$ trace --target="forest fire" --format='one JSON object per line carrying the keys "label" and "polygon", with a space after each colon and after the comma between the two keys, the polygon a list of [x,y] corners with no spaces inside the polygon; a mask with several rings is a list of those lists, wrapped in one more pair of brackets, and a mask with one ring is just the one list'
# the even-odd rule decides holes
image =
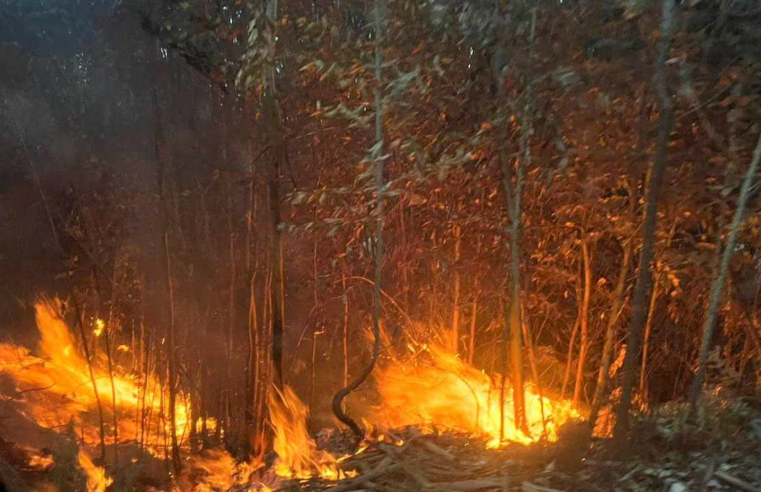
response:
{"label": "forest fire", "polygon": [[437,346],[425,346],[406,364],[397,362],[381,367],[376,376],[378,387],[383,403],[377,413],[378,424],[387,428],[415,425],[463,431],[488,439],[489,447],[497,447],[505,441],[528,443],[544,438],[553,442],[557,437],[558,427],[570,419],[580,418],[568,401],[554,401],[540,395],[536,387],[527,387],[525,393],[527,434],[516,427],[511,386],[506,383],[503,408],[501,408],[500,384],[489,376],[464,362],[457,356]]}
{"label": "forest fire", "polygon": [[315,442],[309,434],[306,425],[308,413],[308,409],[291,388],[286,386],[282,392],[274,388],[269,397],[269,412],[274,434],[273,448],[278,457],[273,469],[278,476],[288,478],[306,478],[317,476],[328,479],[338,479],[343,478],[344,474],[337,466],[337,459],[326,451],[318,450]]}
{"label": "forest fire", "polygon": [[113,483],[113,479],[109,478],[106,474],[103,468],[96,466],[86,451],[80,449],[78,456],[78,462],[87,476],[87,492],[104,492]]}
{"label": "forest fire", "polygon": [[[58,306],[52,301],[39,301],[36,306],[36,321],[40,335],[39,356],[32,355],[28,349],[12,344],[0,344],[0,372],[11,377],[16,387],[15,398],[19,412],[42,427],[61,430],[72,422],[87,446],[96,446],[100,440],[97,419],[109,420],[104,425],[117,422],[116,434],[121,442],[141,442],[146,450],[155,454],[162,453],[165,434],[170,428],[163,415],[165,408],[165,391],[158,379],[152,376],[143,379],[105,370],[106,363],[98,363],[103,357],[97,353],[89,363],[81,354],[74,336],[61,317]],[[178,438],[187,435],[189,407],[181,398],[176,407]],[[114,444],[114,428],[103,436],[106,444]],[[97,416],[99,406],[109,417]],[[103,322],[96,324],[95,330],[104,330]],[[116,417],[113,414],[112,404],[116,405]],[[97,396],[92,389],[97,388]]]}
{"label": "forest fire", "polygon": [[[163,418],[165,396],[160,382],[153,376],[143,380],[113,373],[113,381],[98,353],[90,364],[80,353],[81,347],[63,320],[57,304],[42,300],[36,306],[36,321],[40,333],[39,356],[34,356],[24,347],[8,344],[0,345],[0,371],[13,379],[16,389],[18,412],[44,428],[64,429],[72,423],[84,440],[78,456],[78,464],[86,474],[89,492],[103,492],[111,482],[104,469],[94,464],[85,448],[95,448],[99,442],[96,408],[100,405],[112,416],[111,402],[116,402],[118,431],[121,443],[141,441],[141,432],[149,435],[142,440],[146,450],[160,457],[169,427]],[[364,418],[381,433],[400,427],[415,426],[423,429],[450,430],[469,433],[475,438],[488,440],[488,447],[495,448],[508,441],[527,443],[543,438],[554,441],[558,424],[578,416],[567,403],[554,402],[535,393],[533,389],[527,391],[528,434],[515,429],[509,387],[504,404],[504,411],[500,411],[500,388],[489,376],[462,361],[455,355],[435,346],[425,346],[407,361],[394,357],[376,373],[377,388],[383,403]],[[281,390],[273,387],[268,396],[268,413],[273,432],[273,450],[277,456],[271,470],[277,481],[317,477],[330,481],[351,478],[356,472],[341,470],[341,464],[349,455],[339,457],[319,448],[307,430],[308,408],[288,385]],[[205,457],[192,460],[195,467],[206,472],[198,491],[245,483],[258,483],[259,490],[268,490],[273,480],[253,480],[254,471],[262,469],[262,462],[238,463],[226,452],[210,450]],[[189,407],[182,399],[177,408],[178,438],[187,434]],[[112,429],[105,436],[107,445],[114,445]],[[102,332],[105,324],[96,322],[95,330]],[[97,387],[97,399],[92,391]],[[217,421],[209,420],[213,428]]]}
{"label": "forest fire", "polygon": [[148,0],[89,1],[11,1],[0,16],[0,276],[0,492],[292,492],[412,491],[513,492],[596,490],[761,490],[761,193],[761,0],[458,1]]}

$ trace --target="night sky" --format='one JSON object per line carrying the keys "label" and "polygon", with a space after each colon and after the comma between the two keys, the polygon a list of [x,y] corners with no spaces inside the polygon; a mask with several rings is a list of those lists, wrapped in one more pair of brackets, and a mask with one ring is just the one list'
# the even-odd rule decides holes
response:
{"label": "night sky", "polygon": [[98,16],[105,15],[118,4],[118,0],[0,0],[0,43],[5,42],[16,43],[22,46],[28,53],[40,56],[51,55],[70,55],[87,48],[87,43],[93,39],[95,20]]}

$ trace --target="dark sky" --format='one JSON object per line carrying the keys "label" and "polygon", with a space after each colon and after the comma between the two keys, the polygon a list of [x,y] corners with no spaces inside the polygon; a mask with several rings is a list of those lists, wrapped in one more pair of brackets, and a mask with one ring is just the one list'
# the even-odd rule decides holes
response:
{"label": "dark sky", "polygon": [[17,43],[23,47],[27,53],[39,56],[60,55],[70,55],[87,48],[87,43],[93,39],[95,21],[99,16],[106,15],[120,0],[0,0],[0,43],[5,42]]}

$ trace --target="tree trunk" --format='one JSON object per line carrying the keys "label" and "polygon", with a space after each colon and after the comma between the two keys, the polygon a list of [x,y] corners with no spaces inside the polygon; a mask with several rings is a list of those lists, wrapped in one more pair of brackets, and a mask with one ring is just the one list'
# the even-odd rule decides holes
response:
{"label": "tree trunk", "polygon": [[547,422],[545,410],[543,388],[540,379],[533,343],[526,323],[523,323],[523,336],[528,353],[529,364],[539,400],[540,410],[540,414],[542,421],[543,436],[547,437]]}
{"label": "tree trunk", "polygon": [[565,399],[566,390],[570,381],[572,367],[573,365],[573,352],[580,325],[580,316],[577,316],[573,326],[567,352],[567,359],[561,391],[561,399]]}
{"label": "tree trunk", "polygon": [[260,343],[259,336],[258,309],[256,295],[256,281],[258,266],[258,259],[254,242],[253,227],[257,213],[256,176],[256,158],[252,157],[250,165],[249,200],[249,207],[247,219],[246,263],[249,279],[249,298],[248,331],[249,351],[247,365],[247,374],[244,410],[244,415],[247,432],[246,440],[249,453],[260,451],[256,449],[257,429],[255,411],[257,396],[260,384],[259,363]]}
{"label": "tree trunk", "polygon": [[459,271],[459,266],[461,251],[461,229],[459,225],[455,225],[453,233],[455,237],[454,254],[454,262],[453,309],[452,313],[450,349],[452,354],[457,354],[459,349],[460,327],[459,329],[460,315],[460,295],[461,279]]}
{"label": "tree trunk", "polygon": [[342,297],[343,309],[343,327],[342,342],[343,370],[342,387],[346,387],[348,385],[349,377],[349,356],[348,352],[349,340],[349,310],[348,293],[345,273],[342,273],[342,285],[343,293]]}
{"label": "tree trunk", "polygon": [[163,142],[163,133],[157,92],[154,88],[155,132],[154,150],[157,167],[158,190],[159,194],[161,238],[162,244],[162,262],[165,285],[167,293],[167,314],[168,318],[167,329],[167,380],[166,384],[169,395],[169,418],[171,450],[171,460],[175,473],[179,474],[181,466],[176,428],[176,375],[174,292],[172,278],[168,214],[166,198],[165,173],[165,162],[161,150]]}
{"label": "tree trunk", "polygon": [[658,293],[660,282],[660,277],[656,271],[651,294],[645,328],[644,332],[642,357],[640,370],[639,389],[639,395],[645,405],[647,400],[647,363],[649,348],[649,342]]}
{"label": "tree trunk", "polygon": [[58,235],[49,202],[43,189],[39,175],[33,159],[29,152],[25,139],[22,139],[22,144],[26,154],[29,167],[46,214],[46,216],[56,248],[63,255],[64,250]]}
{"label": "tree trunk", "polygon": [[[521,222],[522,208],[521,201],[524,171],[531,165],[531,136],[533,132],[533,80],[531,74],[527,74],[527,83],[520,145],[522,154],[517,163],[514,172],[503,149],[501,159],[503,178],[510,220],[509,234],[510,238],[510,301],[506,326],[510,367],[510,378],[512,382],[515,424],[516,428],[528,435],[528,429],[525,410],[524,378],[522,344],[521,297],[521,244],[522,226]],[[529,61],[532,62],[536,32],[536,6],[532,11],[529,47]],[[494,73],[500,98],[505,98],[504,73]],[[504,373],[500,394],[502,412],[504,405],[504,396],[505,374]],[[504,437],[504,414],[500,420],[500,438]],[[513,173],[516,177],[513,185]]]}
{"label": "tree trunk", "polygon": [[582,253],[584,280],[584,289],[581,309],[580,314],[580,332],[581,338],[580,342],[579,359],[577,365],[577,372],[572,403],[574,407],[578,407],[583,387],[585,363],[589,346],[589,323],[588,319],[592,285],[592,271],[590,249],[589,245],[586,239],[581,244]]}
{"label": "tree trunk", "polygon": [[760,136],[754,151],[750,165],[745,175],[741,188],[737,208],[734,215],[726,245],[722,253],[720,267],[716,276],[713,280],[708,304],[706,312],[699,358],[698,370],[692,384],[689,400],[693,413],[699,399],[705,377],[708,358],[710,352],[713,334],[724,287],[728,276],[731,259],[734,254],[740,228],[743,222],[748,200],[751,194],[761,158],[761,136]]}
{"label": "tree trunk", "polygon": [[470,323],[469,338],[468,361],[468,365],[473,365],[475,352],[476,340],[477,317],[478,309],[478,297],[476,296],[473,300],[471,304],[471,314]]}
{"label": "tree trunk", "polygon": [[99,429],[101,461],[105,460],[106,451],[105,440],[105,425],[103,408],[98,391],[94,370],[92,364],[91,354],[89,350],[87,337],[78,300],[75,298],[73,301],[75,313],[75,321],[78,327],[85,357],[87,362],[88,370],[93,391],[99,418]]}
{"label": "tree trunk", "polygon": [[632,402],[632,391],[636,377],[637,362],[640,355],[642,333],[646,320],[651,276],[650,272],[656,233],[658,205],[661,187],[667,165],[667,154],[671,130],[673,126],[673,110],[671,96],[667,88],[665,69],[669,54],[672,31],[676,9],[674,0],[664,0],[656,69],[655,84],[660,106],[659,125],[654,158],[646,197],[645,216],[643,227],[643,243],[638,266],[638,272],[632,304],[633,311],[628,334],[628,346],[624,362],[621,400],[617,409],[616,421],[614,435],[619,442],[623,442],[628,432],[629,424],[629,413]]}
{"label": "tree trunk", "polygon": [[[309,409],[313,410],[315,407],[314,402],[316,375],[317,342],[320,332],[316,325],[313,330],[311,351],[310,372]],[[313,419],[314,415],[314,411],[309,412],[309,420],[307,423],[307,428],[314,432],[314,423]]]}
{"label": "tree trunk", "polygon": [[371,373],[380,355],[381,280],[382,282],[384,208],[385,190],[383,152],[384,143],[383,120],[383,111],[384,107],[382,89],[383,80],[382,75],[383,58],[381,48],[385,30],[385,4],[384,0],[374,0],[374,28],[375,40],[374,45],[375,83],[375,144],[372,149],[371,156],[375,163],[376,197],[376,207],[375,211],[376,221],[375,276],[373,299],[373,333],[374,339],[372,356],[366,367],[350,384],[338,391],[332,402],[333,411],[336,417],[353,431],[357,439],[357,445],[364,437],[364,430],[343,411],[342,402],[348,395],[359,387]]}
{"label": "tree trunk", "polygon": [[[281,218],[279,181],[281,168],[286,152],[276,85],[274,64],[276,47],[277,33],[273,32],[268,34],[271,43],[268,47],[267,62],[264,68],[263,84],[264,90],[262,108],[269,144],[273,148],[270,174],[268,180],[268,197],[272,235],[270,261],[270,269],[272,273],[272,280],[268,294],[272,304],[270,316],[271,324],[271,355],[274,372],[273,383],[277,388],[282,389],[284,380],[283,353],[284,321],[284,282],[282,252],[282,234],[280,228]],[[278,11],[278,0],[266,0],[266,10],[267,24],[276,30]]]}
{"label": "tree trunk", "polygon": [[232,384],[233,361],[233,355],[235,343],[236,296],[237,284],[237,275],[235,251],[235,233],[233,225],[233,215],[232,190],[229,181],[227,184],[227,214],[228,236],[229,243],[228,246],[229,272],[228,313],[227,342],[226,346],[228,375],[229,383]]}
{"label": "tree trunk", "polygon": [[621,263],[616,285],[613,294],[613,301],[606,327],[599,370],[589,419],[591,428],[594,430],[599,411],[603,404],[603,399],[605,394],[615,341],[615,336],[616,326],[625,302],[626,286],[626,278],[628,274],[631,259],[632,241],[628,240],[623,246],[623,257]]}

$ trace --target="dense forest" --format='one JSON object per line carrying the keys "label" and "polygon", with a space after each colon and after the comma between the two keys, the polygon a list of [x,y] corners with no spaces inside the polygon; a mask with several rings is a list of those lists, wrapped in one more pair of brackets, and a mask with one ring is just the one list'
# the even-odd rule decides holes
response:
{"label": "dense forest", "polygon": [[[761,6],[759,0],[204,0],[38,1],[5,0],[0,6],[0,320],[0,482],[9,490],[317,490],[316,476],[337,490],[657,490],[760,489],[761,457],[761,222],[757,178],[761,156]],[[666,419],[680,429],[677,451],[715,450],[694,478],[625,486],[647,472],[641,461],[595,487],[555,477],[541,486],[521,474],[508,485],[473,478],[447,487],[396,458],[414,441],[440,459],[466,463],[459,450],[478,441],[504,461],[536,449],[575,472],[588,452],[621,458],[646,447],[637,440]],[[370,481],[403,469],[412,488]],[[757,465],[748,469],[716,454],[731,448]],[[343,453],[363,461],[353,472],[341,467]],[[386,468],[372,460],[375,451],[387,454]]]}

